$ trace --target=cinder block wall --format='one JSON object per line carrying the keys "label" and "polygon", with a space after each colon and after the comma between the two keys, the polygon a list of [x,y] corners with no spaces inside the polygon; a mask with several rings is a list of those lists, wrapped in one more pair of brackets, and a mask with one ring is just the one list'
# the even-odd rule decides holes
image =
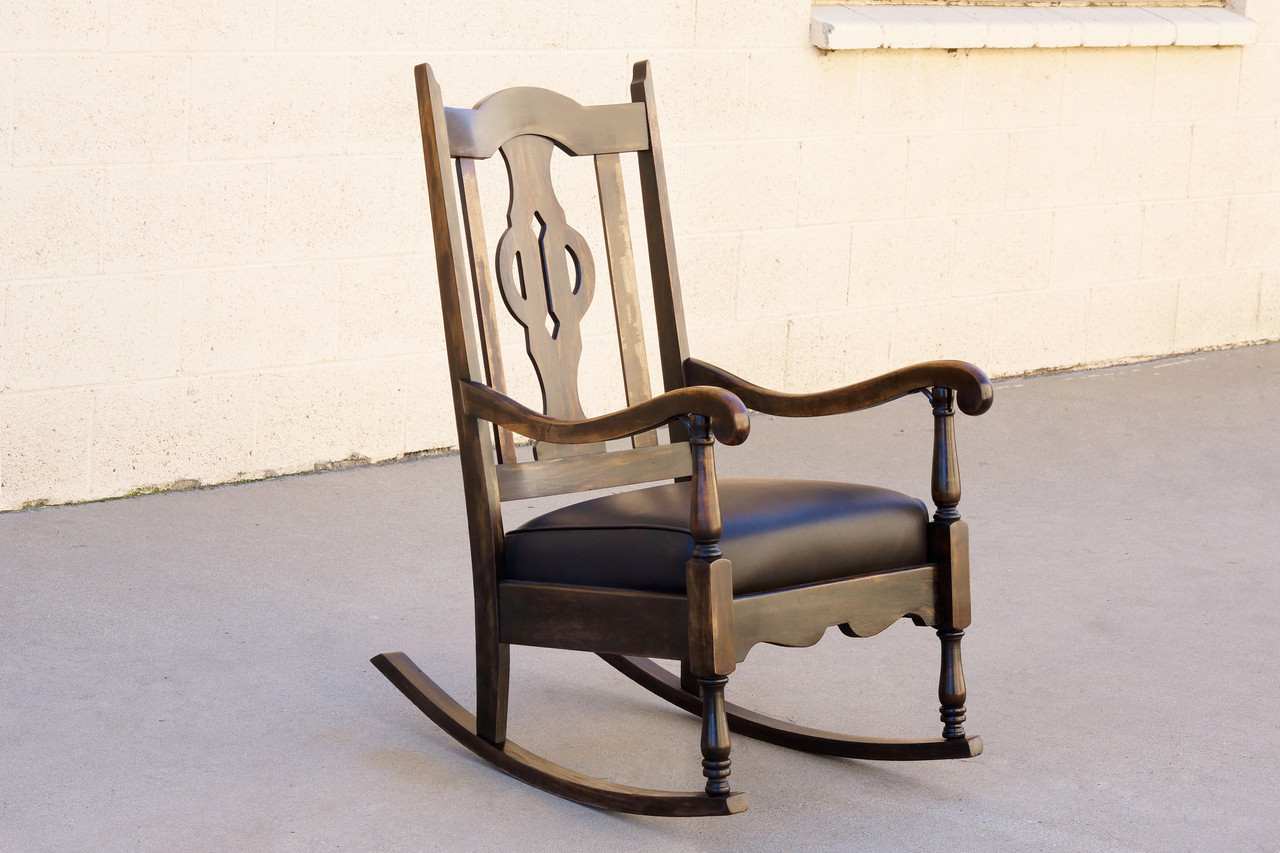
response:
{"label": "cinder block wall", "polygon": [[653,59],[695,352],[764,383],[798,390],[854,380],[890,367],[942,355],[973,360],[996,375],[1128,360],[1280,337],[1280,2],[1250,0],[1246,12],[1259,23],[1259,44],[1238,48],[818,51],[808,44],[809,3],[748,0],[474,2],[235,0],[197,5],[125,0],[15,2],[0,14],[0,510],[298,471],[350,458],[378,460],[452,444],[411,69],[429,59],[453,103],[466,104],[505,85],[547,85],[590,103],[625,99],[631,61]]}

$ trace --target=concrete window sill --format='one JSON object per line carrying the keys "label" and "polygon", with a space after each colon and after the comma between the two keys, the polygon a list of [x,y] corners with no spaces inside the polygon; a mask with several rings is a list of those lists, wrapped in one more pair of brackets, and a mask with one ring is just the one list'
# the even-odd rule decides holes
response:
{"label": "concrete window sill", "polygon": [[1217,7],[1173,7],[1165,5],[1111,7],[949,6],[927,5],[812,5],[811,10],[811,44],[823,50],[906,48],[962,49],[967,48],[1025,48],[1181,46],[1245,45],[1256,41],[1257,24],[1241,14]]}

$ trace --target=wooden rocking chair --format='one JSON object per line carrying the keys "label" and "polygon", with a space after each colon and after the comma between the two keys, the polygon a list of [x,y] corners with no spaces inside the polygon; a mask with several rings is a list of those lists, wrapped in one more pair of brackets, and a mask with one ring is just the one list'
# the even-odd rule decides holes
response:
{"label": "wooden rocking chair", "polygon": [[[401,653],[378,654],[372,662],[431,719],[475,753],[523,782],[586,805],[631,813],[684,816],[738,813],[746,808],[745,794],[730,791],[730,731],[803,751],[863,759],[909,760],[971,757],[981,753],[981,739],[966,735],[960,644],[970,613],[967,528],[956,509],[960,493],[953,428],[954,409],[978,416],[992,403],[992,386],[982,371],[961,361],[931,361],[821,394],[786,394],[764,389],[688,355],[649,63],[635,64],[630,103],[589,107],[542,88],[515,88],[497,92],[471,109],[446,109],[430,67],[417,66],[416,77],[447,350],[469,519],[476,616],[477,710],[473,717]],[[510,644],[591,651],[653,693],[702,718],[701,752],[706,792],[678,793],[628,787],[579,774],[524,750],[506,738]],[[811,646],[833,625],[852,638],[874,635],[904,616],[936,629],[942,645],[940,688],[942,738],[918,740],[862,739],[800,727],[725,702],[726,678],[756,643]],[[738,444],[749,435],[748,409],[779,416],[823,416],[871,407],[917,391],[929,398],[933,415],[932,520],[921,500],[888,490],[855,484],[790,480],[721,480],[714,474],[713,443]],[[628,408],[600,417],[584,418],[577,385],[584,314],[594,295],[594,267],[586,242],[568,223],[551,185],[551,158],[555,147],[575,157],[593,157]],[[664,393],[652,396],[619,154],[637,153]],[[499,337],[494,279],[503,302],[520,325],[543,393],[542,412],[508,397]],[[490,256],[482,229],[475,161],[502,154],[511,188],[506,229]],[[502,526],[502,502],[647,483],[658,484],[596,498],[548,512],[512,531]],[[535,459],[518,460],[512,433],[535,440]],[[654,658],[681,662],[679,677],[652,662]]]}

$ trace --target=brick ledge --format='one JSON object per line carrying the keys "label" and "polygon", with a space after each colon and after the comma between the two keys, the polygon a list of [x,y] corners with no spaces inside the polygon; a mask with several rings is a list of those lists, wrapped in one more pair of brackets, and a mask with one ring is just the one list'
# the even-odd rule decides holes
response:
{"label": "brick ledge", "polygon": [[1218,7],[1020,7],[909,5],[875,6],[811,5],[810,43],[823,50],[902,48],[1021,48],[1181,46],[1249,45],[1256,40],[1257,24],[1243,15]]}

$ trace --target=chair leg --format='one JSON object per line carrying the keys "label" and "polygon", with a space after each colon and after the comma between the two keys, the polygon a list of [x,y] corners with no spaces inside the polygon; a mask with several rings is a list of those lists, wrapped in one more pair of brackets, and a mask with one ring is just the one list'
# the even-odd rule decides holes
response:
{"label": "chair leg", "polygon": [[961,659],[961,641],[965,631],[958,629],[939,629],[937,634],[941,642],[941,668],[939,685],[940,715],[943,726],[943,739],[956,740],[965,738],[963,724],[966,719],[966,690]]}
{"label": "chair leg", "polygon": [[724,695],[727,676],[711,676],[698,678],[701,689],[703,707],[702,720],[702,741],[701,745],[703,773],[707,780],[705,788],[707,795],[721,797],[729,795],[730,755],[731,747]]}
{"label": "chair leg", "polygon": [[[700,696],[700,688],[697,677],[693,672],[688,660],[681,662],[679,680],[680,688],[694,697]],[[610,660],[606,656],[605,660]]]}
{"label": "chair leg", "polygon": [[508,644],[479,642],[477,646],[477,698],[476,731],[479,736],[493,745],[501,747],[506,740],[507,717],[508,711],[510,648]]}

